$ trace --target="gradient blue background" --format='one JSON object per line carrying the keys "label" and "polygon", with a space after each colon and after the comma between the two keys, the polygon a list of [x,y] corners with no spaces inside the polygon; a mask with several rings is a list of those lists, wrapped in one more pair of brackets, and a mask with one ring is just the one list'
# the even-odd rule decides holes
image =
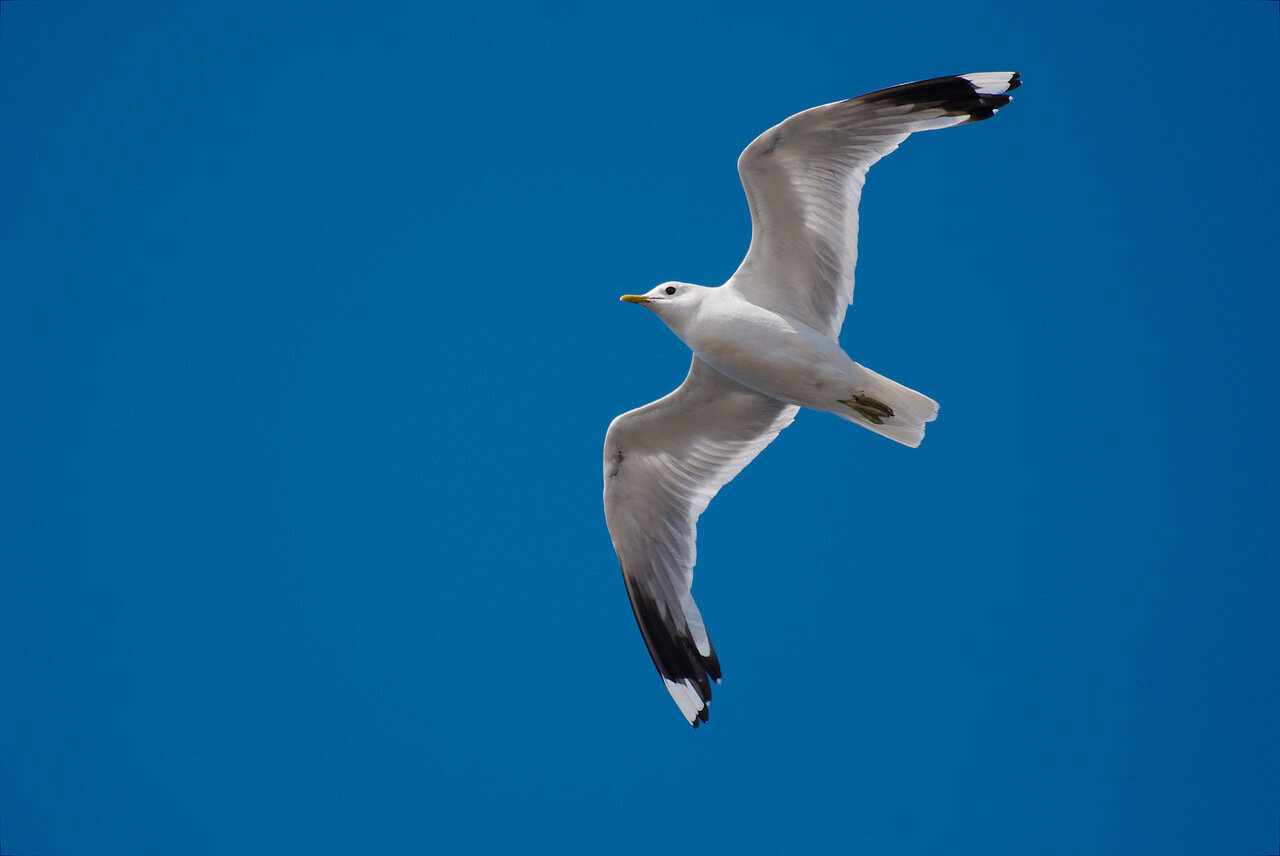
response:
{"label": "gradient blue background", "polygon": [[[0,474],[0,808],[6,852],[31,854],[518,853],[1258,854],[1275,852],[1280,806],[1280,543],[1277,368],[1280,27],[1273,2],[873,4],[670,4],[623,8],[341,3],[42,3],[0,7]],[[696,593],[725,667],[708,728],[688,729],[657,678],[634,624],[601,513],[601,444],[610,418],[669,391],[685,374],[688,353],[655,318],[616,299],[670,278],[716,284],[734,270],[749,235],[734,159],[755,134],[797,110],[908,80],[1003,68],[1022,71],[1026,85],[994,121],[915,137],[871,172],[864,200],[858,294],[842,339],[856,359],[941,401],[941,417],[914,453],[827,415],[805,414],[715,501],[702,521]]]}

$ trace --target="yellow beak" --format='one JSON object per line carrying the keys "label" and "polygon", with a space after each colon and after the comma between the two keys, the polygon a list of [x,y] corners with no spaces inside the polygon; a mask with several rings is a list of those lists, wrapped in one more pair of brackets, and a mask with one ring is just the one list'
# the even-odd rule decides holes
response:
{"label": "yellow beak", "polygon": [[650,302],[649,298],[639,295],[622,295],[619,299],[621,301],[636,304],[644,304]]}

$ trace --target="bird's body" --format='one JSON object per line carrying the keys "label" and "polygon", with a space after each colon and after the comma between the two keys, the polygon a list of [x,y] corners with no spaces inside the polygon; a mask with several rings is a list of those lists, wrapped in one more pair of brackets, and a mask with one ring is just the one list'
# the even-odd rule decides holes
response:
{"label": "bird's body", "polygon": [[[894,438],[915,446],[923,436],[923,423],[937,417],[937,404],[921,395],[922,401],[883,402],[877,395],[901,399],[903,392],[920,395],[897,384],[887,389],[879,376],[852,360],[834,339],[827,337],[802,321],[749,302],[731,280],[722,287],[708,288],[681,283],[677,289],[689,295],[690,308],[677,312],[674,298],[660,313],[674,333],[705,363],[736,382],[778,401],[838,415],[876,430],[886,422],[912,428],[907,439]],[[878,416],[878,423],[844,402],[860,396],[884,403],[892,413]],[[917,417],[910,425],[895,416],[909,410],[912,404]]]}
{"label": "bird's body", "polygon": [[720,665],[691,592],[697,520],[713,496],[788,425],[800,407],[833,413],[910,447],[919,445],[939,406],[931,399],[859,365],[841,349],[838,338],[846,307],[852,299],[859,197],[867,169],[912,133],[985,119],[1010,100],[1006,93],[1020,84],[1017,74],[1000,72],[936,79],[903,85],[798,113],[756,138],[739,157],[739,170],[752,214],[753,236],[746,258],[726,284],[713,288],[678,282],[663,283],[646,294],[621,298],[653,310],[694,353],[685,383],[663,398],[615,418],[606,435],[604,469],[606,518],[639,627],[664,682],[683,714],[695,726],[706,720],[711,681],[720,679]]}
{"label": "bird's body", "polygon": [[701,289],[698,309],[688,323],[679,315],[673,315],[668,323],[675,334],[696,354],[715,369],[744,385],[781,401],[826,410],[840,392],[846,392],[854,364],[838,344],[802,322],[751,303],[730,287]]}

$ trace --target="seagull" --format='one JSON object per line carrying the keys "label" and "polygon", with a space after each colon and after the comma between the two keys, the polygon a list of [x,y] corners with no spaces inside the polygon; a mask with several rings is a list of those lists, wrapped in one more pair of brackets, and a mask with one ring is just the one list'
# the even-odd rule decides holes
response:
{"label": "seagull", "polygon": [[859,201],[867,170],[913,133],[988,119],[1012,100],[1007,93],[1021,85],[1018,73],[997,72],[951,76],[903,84],[797,113],[757,137],[739,156],[738,169],[751,214],[752,236],[746,256],[730,279],[716,288],[676,281],[664,282],[643,295],[623,295],[620,300],[650,309],[694,352],[685,381],[667,396],[614,418],[607,431],[604,449],[604,504],[606,520],[635,618],[659,674],[681,713],[694,728],[707,721],[712,681],[721,681],[720,664],[691,591],[696,552],[696,522],[712,498],[791,423],[801,406],[831,413],[905,445],[916,448],[939,409],[935,401],[855,363],[841,348],[837,337],[853,293]]}

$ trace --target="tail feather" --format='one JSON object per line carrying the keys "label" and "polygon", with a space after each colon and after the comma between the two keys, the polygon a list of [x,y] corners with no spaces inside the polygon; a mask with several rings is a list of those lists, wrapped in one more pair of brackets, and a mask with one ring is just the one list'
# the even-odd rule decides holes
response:
{"label": "tail feather", "polygon": [[849,406],[839,405],[833,412],[876,433],[913,448],[919,446],[925,434],[925,424],[936,419],[939,411],[938,403],[926,396],[855,363],[858,380],[855,392],[881,403],[892,411],[891,415],[869,417]]}

